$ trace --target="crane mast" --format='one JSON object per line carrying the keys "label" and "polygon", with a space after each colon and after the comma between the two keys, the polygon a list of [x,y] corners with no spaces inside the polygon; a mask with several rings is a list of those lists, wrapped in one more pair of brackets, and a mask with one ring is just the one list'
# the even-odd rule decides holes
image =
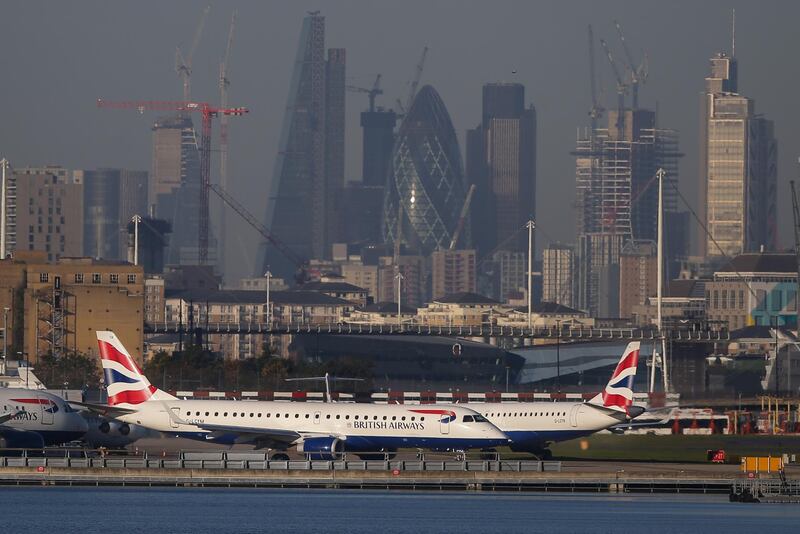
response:
{"label": "crane mast", "polygon": [[[224,57],[220,65],[220,75],[219,79],[220,97],[220,108],[227,108],[228,102],[228,89],[230,82],[228,75],[230,55],[233,43],[234,33],[237,16],[235,9],[232,13]],[[228,151],[228,116],[223,114],[220,118],[220,144],[219,167],[219,181],[221,186],[226,189],[228,188],[228,173],[227,169]],[[226,214],[225,210],[220,205],[219,216],[221,249],[223,252],[223,257],[227,233]]]}
{"label": "crane mast", "polygon": [[630,73],[630,82],[632,97],[632,109],[638,109],[638,96],[639,86],[646,81],[647,73],[647,57],[646,54],[641,64],[637,67],[631,53],[619,22],[615,20],[614,23],[627,60],[628,66]]}
{"label": "crane mast", "polygon": [[617,84],[618,108],[617,127],[621,134],[624,123],[624,119],[623,115],[624,111],[624,97],[627,90],[627,85],[623,80],[612,54],[605,40],[601,39],[599,41],[604,50],[605,53],[614,73]]}
{"label": "crane mast", "polygon": [[415,68],[415,75],[411,84],[404,111],[408,112],[410,109],[417,91],[418,86],[423,72],[427,54],[429,49],[426,45],[423,49],[420,59]]}
{"label": "crane mast", "polygon": [[588,24],[588,39],[589,61],[589,66],[590,86],[592,106],[589,113],[591,128],[591,134],[593,137],[597,126],[597,121],[602,115],[604,110],[598,102],[597,91],[597,82],[595,68],[595,54],[593,28]]}
{"label": "crane mast", "polygon": [[201,38],[206,20],[210,10],[210,5],[203,10],[200,20],[196,29],[192,43],[187,55],[184,57],[180,47],[176,47],[176,64],[175,68],[176,72],[183,82],[183,101],[188,102],[191,100],[190,95],[190,89],[192,69],[192,59]]}

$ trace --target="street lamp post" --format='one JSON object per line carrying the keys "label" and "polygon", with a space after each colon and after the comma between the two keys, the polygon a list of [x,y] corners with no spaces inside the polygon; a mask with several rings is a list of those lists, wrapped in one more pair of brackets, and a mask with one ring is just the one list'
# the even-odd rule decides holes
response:
{"label": "street lamp post", "polygon": [[138,260],[139,238],[139,224],[142,220],[142,217],[137,214],[132,217],[131,221],[134,223],[134,265],[138,265]]}
{"label": "street lamp post", "polygon": [[270,305],[270,281],[272,276],[271,271],[267,270],[264,275],[266,279],[266,296],[267,318],[267,323],[271,331],[272,325],[272,315]]}
{"label": "street lamp post", "polygon": [[7,362],[7,353],[8,349],[7,336],[7,321],[8,313],[10,309],[9,307],[4,307],[3,322],[3,359],[2,366],[0,366],[0,374],[5,374],[5,370]]}
{"label": "street lamp post", "polygon": [[527,293],[528,291],[527,300],[527,324],[529,331],[532,329],[532,294],[533,244],[533,231],[535,227],[535,224],[533,220],[529,220],[526,224],[528,231],[528,254],[527,277]]}

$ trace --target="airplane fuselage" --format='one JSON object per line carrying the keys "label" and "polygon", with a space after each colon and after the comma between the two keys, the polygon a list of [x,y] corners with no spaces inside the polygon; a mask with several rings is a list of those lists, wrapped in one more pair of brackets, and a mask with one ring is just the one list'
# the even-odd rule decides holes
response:
{"label": "airplane fuselage", "polygon": [[[251,429],[264,428],[297,432],[303,437],[326,436],[339,436],[346,451],[375,451],[405,447],[456,450],[497,446],[507,444],[508,438],[490,423],[469,421],[476,414],[472,410],[457,406],[432,406],[380,405],[345,403],[302,403],[271,401],[153,400],[135,406],[138,412],[116,417],[122,421],[142,425],[162,432],[219,442],[236,442]],[[223,425],[232,432],[211,432],[202,428],[208,425]]]}
{"label": "airplane fuselage", "polygon": [[507,435],[512,441],[512,449],[517,450],[538,451],[544,449],[549,443],[568,440],[592,434],[627,421],[625,412],[617,412],[587,403],[545,402],[522,403],[470,403],[469,407],[480,413]]}
{"label": "airplane fuselage", "polygon": [[2,388],[0,392],[0,413],[17,413],[14,417],[0,424],[0,433],[9,445],[20,437],[18,433],[30,432],[40,436],[44,445],[59,444],[75,440],[83,436],[87,430],[87,424],[83,417],[69,406],[63,399],[51,393],[41,390],[32,390],[21,388]]}

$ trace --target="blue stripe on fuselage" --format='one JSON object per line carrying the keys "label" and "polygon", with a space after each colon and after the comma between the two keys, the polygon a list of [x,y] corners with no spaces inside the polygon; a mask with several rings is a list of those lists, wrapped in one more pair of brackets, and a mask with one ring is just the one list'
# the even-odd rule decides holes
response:
{"label": "blue stripe on fuselage", "polygon": [[[454,449],[458,450],[501,446],[509,444],[506,440],[496,439],[474,439],[441,437],[437,438],[389,436],[347,436],[343,441],[346,451],[375,451],[383,449],[412,448],[443,449]],[[239,435],[233,433],[225,434],[211,438],[209,433],[195,432],[181,432],[173,434],[179,437],[228,445],[234,444]]]}
{"label": "blue stripe on fuselage", "polygon": [[546,447],[548,443],[555,442],[565,441],[592,434],[597,430],[579,430],[552,430],[530,431],[504,431],[512,441],[511,445],[512,449],[522,449],[529,448],[537,449]]}

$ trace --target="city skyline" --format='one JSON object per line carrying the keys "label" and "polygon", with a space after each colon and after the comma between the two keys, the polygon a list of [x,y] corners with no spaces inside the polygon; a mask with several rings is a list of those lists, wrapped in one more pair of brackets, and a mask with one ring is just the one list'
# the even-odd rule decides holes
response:
{"label": "city skyline", "polygon": [[[698,97],[707,69],[707,57],[730,48],[730,7],[736,7],[740,90],[757,101],[759,111],[775,120],[776,137],[783,147],[779,164],[779,199],[793,174],[794,117],[799,111],[788,106],[788,75],[763,58],[774,58],[776,65],[788,50],[792,35],[780,22],[793,17],[770,9],[756,10],[743,2],[686,7],[693,15],[676,21],[675,13],[652,2],[636,6],[612,3],[599,6],[576,3],[569,10],[554,4],[521,5],[510,3],[491,9],[480,4],[467,6],[446,40],[433,30],[444,21],[453,4],[442,3],[427,7],[412,40],[390,25],[377,24],[388,16],[402,22],[423,9],[410,7],[359,5],[358,13],[338,5],[324,6],[329,43],[348,49],[348,84],[368,85],[380,71],[386,92],[377,104],[391,107],[394,97],[404,95],[421,47],[430,45],[430,59],[421,80],[437,88],[450,111],[463,152],[465,131],[480,118],[479,93],[484,82],[505,81],[522,82],[539,114],[540,128],[538,173],[537,243],[540,248],[552,240],[571,242],[575,239],[571,150],[575,129],[588,124],[589,92],[584,30],[588,23],[618,51],[612,20],[619,18],[633,47],[649,52],[651,78],[640,94],[641,103],[670,118],[668,127],[678,129],[685,157],[681,164],[681,188],[697,209]],[[65,14],[57,5],[53,10],[7,9],[12,17],[36,17],[45,28],[61,20],[72,21],[78,34],[82,24],[90,23],[89,42],[71,36],[53,55],[70,67],[67,85],[38,87],[42,74],[28,71],[31,62],[53,77],[65,73],[35,45],[26,48],[5,43],[13,73],[0,93],[5,101],[19,103],[36,125],[44,113],[57,136],[36,127],[36,138],[14,108],[6,116],[14,127],[0,134],[0,145],[15,167],[59,164],[70,169],[112,167],[149,170],[151,154],[149,127],[154,119],[103,113],[94,108],[94,98],[176,98],[181,87],[171,65],[173,46],[187,43],[203,5],[194,1],[159,7],[159,17],[138,15],[131,8],[103,6],[92,19],[85,19],[90,7]],[[263,6],[239,2],[214,8],[195,60],[193,89],[199,100],[216,101],[215,68],[223,49],[230,9],[238,8],[241,20],[231,71],[231,104],[250,106],[253,115],[231,126],[231,191],[254,213],[262,213],[270,169],[277,151],[277,134],[289,83],[292,54],[287,52],[297,41],[297,28],[307,6]],[[364,95],[347,94],[346,181],[360,178],[360,137],[358,114],[367,107]],[[241,236],[230,248],[235,256],[228,261],[244,267],[243,275],[256,262],[252,254],[259,236],[237,220],[231,234]],[[123,44],[111,33],[131,26],[141,16],[152,42],[139,42],[134,34]],[[481,23],[507,25],[510,30],[522,28],[530,31],[489,37],[470,33]],[[607,67],[602,64],[607,107],[611,107],[613,92]],[[790,212],[787,200],[779,205],[779,227],[787,228]],[[64,136],[71,122],[80,120],[82,136]],[[694,36],[690,39],[665,38],[669,27]],[[779,246],[787,246],[791,231],[779,231]],[[255,53],[265,55],[254,69],[247,61]],[[269,47],[253,39],[269,33]],[[118,54],[115,62],[104,61],[111,50]],[[106,36],[109,52],[96,47]],[[563,35],[555,37],[546,24],[557,27]],[[24,81],[30,95],[21,93],[19,81]],[[270,30],[254,31],[257,20]],[[20,35],[14,27],[2,39]],[[38,106],[23,105],[39,95]],[[550,194],[564,202],[548,202]],[[691,31],[699,25],[706,33]]]}

